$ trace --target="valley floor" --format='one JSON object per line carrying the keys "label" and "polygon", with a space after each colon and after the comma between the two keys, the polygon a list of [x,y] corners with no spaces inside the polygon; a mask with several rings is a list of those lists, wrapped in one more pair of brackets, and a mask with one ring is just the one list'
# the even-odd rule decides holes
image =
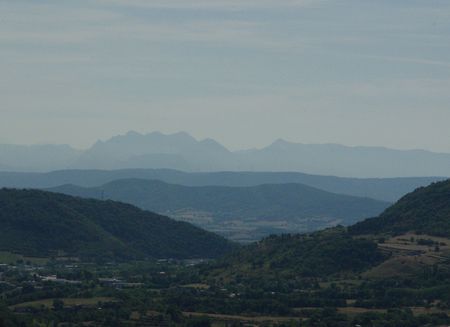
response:
{"label": "valley floor", "polygon": [[328,326],[400,326],[413,326],[450,324],[450,304],[450,240],[423,235],[406,234],[388,239],[379,239],[378,247],[390,257],[386,261],[360,274],[349,274],[327,278],[304,278],[287,280],[281,277],[261,276],[257,281],[244,278],[221,280],[210,274],[210,264],[201,262],[166,260],[126,263],[85,263],[68,259],[60,260],[49,258],[27,258],[10,253],[2,252],[0,270],[0,315],[6,326],[47,326],[51,321],[56,326]]}

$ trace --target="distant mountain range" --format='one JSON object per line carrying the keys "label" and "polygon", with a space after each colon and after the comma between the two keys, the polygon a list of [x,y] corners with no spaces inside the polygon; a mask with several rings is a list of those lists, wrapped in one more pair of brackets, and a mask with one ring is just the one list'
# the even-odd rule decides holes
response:
{"label": "distant mountain range", "polygon": [[132,204],[144,209],[160,213],[177,219],[191,222],[205,229],[216,232],[236,241],[249,241],[256,240],[271,234],[309,232],[341,224],[348,225],[365,218],[377,215],[389,206],[389,203],[370,199],[330,193],[301,184],[271,184],[249,187],[236,187],[214,186],[191,187],[141,179],[117,180],[99,187],[89,188],[84,188],[72,185],[66,185],[50,189],[51,191],[76,196],[99,199],[103,198]]}
{"label": "distant mountain range", "polygon": [[323,190],[328,192],[375,199],[387,202],[394,202],[403,196],[419,187],[424,186],[444,179],[435,177],[411,178],[368,179],[350,178],[344,178],[329,176],[310,175],[301,173],[269,172],[227,172],[191,173],[167,169],[128,169],[126,170],[74,170],[56,171],[48,173],[22,173],[0,172],[0,187],[23,188],[39,188],[44,189],[69,184],[85,187],[96,187],[119,179],[136,179],[159,180],[172,184],[176,184],[188,186],[228,186],[237,187],[256,186],[266,184],[276,184],[297,183],[306,185]]}
{"label": "distant mountain range", "polygon": [[129,132],[128,134],[114,137],[105,142],[99,141],[93,147],[82,153],[78,160],[73,164],[75,168],[92,169],[149,168],[169,168],[186,170],[191,171],[204,171],[221,170],[225,169],[232,164],[232,153],[218,143],[210,139],[198,141],[188,134],[183,132],[170,135],[166,135],[156,132],[145,135],[134,132]]}
{"label": "distant mountain range", "polygon": [[99,260],[161,258],[210,258],[219,256],[230,250],[235,246],[223,238],[187,223],[175,221],[166,217],[142,210],[127,204],[110,201],[87,200],[66,195],[33,190],[22,190],[0,189],[0,250],[17,253],[29,256],[49,257],[65,256]]}
{"label": "distant mountain range", "polygon": [[167,135],[156,132],[143,135],[135,132],[130,132],[125,135],[116,136],[106,141],[99,141],[90,148],[84,151],[75,150],[67,146],[22,146],[0,145],[0,169],[12,171],[49,171],[61,169],[94,169],[167,168],[194,172],[207,171],[250,171],[301,172],[312,174],[354,177],[400,177],[423,176],[450,176],[450,154],[435,153],[421,150],[401,151],[378,147],[351,147],[333,144],[302,144],[278,140],[265,148],[231,152],[212,138],[199,141],[185,132]]}

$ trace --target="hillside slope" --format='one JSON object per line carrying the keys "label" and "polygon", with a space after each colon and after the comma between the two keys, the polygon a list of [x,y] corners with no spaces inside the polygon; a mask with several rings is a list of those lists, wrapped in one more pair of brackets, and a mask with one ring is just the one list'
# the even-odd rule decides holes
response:
{"label": "hillside slope", "polygon": [[[368,278],[422,278],[431,266],[439,267],[441,275],[450,278],[450,240],[450,180],[418,189],[404,197],[397,203],[386,210],[378,217],[365,220],[347,228],[338,227],[309,234],[272,236],[244,247],[224,257],[217,265],[206,271],[209,277],[219,280],[234,280],[237,284],[243,280],[252,281],[259,279],[273,280],[318,277],[328,278],[333,275],[362,274]],[[443,283],[439,280],[435,283],[440,287]]]}
{"label": "hillside slope", "polygon": [[213,273],[224,273],[227,278],[240,275],[250,279],[261,277],[268,278],[296,278],[325,277],[341,273],[354,273],[363,271],[382,262],[383,257],[376,244],[369,240],[352,238],[345,228],[339,227],[310,234],[273,236],[266,238],[259,242],[246,246],[222,259],[217,266],[219,272],[213,269]]}
{"label": "hillside slope", "polygon": [[[256,301],[262,309],[271,308],[276,312],[284,311],[296,316],[302,314],[308,317],[312,310],[335,307],[338,315],[330,317],[327,323],[319,324],[315,321],[308,325],[336,326],[341,324],[341,314],[354,315],[361,314],[361,318],[348,326],[442,326],[447,325],[450,299],[450,228],[450,181],[435,184],[418,190],[407,196],[380,216],[348,228],[338,227],[309,234],[272,236],[243,247],[219,260],[203,267],[200,271],[206,284],[229,291],[231,299],[227,305],[217,302],[217,308],[231,308],[240,313],[239,309],[245,304],[254,310]],[[396,317],[389,323],[388,315],[405,310],[408,314],[403,317]],[[371,324],[368,317],[382,316],[377,324]],[[419,231],[420,235],[409,231]],[[437,317],[442,317],[445,321],[440,321]],[[233,307],[236,302],[240,304]]]}
{"label": "hillside slope", "polygon": [[399,234],[410,231],[426,234],[438,236],[450,237],[450,180],[435,183],[427,187],[420,188],[404,197],[393,206],[389,208],[377,218],[368,219],[351,227],[351,232],[360,234],[369,233],[380,233]]}
{"label": "hillside slope", "polygon": [[240,230],[234,231],[239,234],[251,225],[265,229],[264,235],[283,232],[307,232],[339,224],[348,225],[364,218],[379,214],[390,204],[366,198],[360,198],[330,193],[300,184],[286,184],[264,185],[252,187],[224,187],[216,186],[190,187],[165,183],[160,181],[131,179],[115,181],[96,188],[84,188],[68,185],[50,189],[56,192],[90,198],[105,198],[121,201],[135,205],[141,208],[153,211],[179,219],[191,221],[207,229],[222,233],[228,229],[230,222],[240,223]]}
{"label": "hillside slope", "polygon": [[232,245],[223,238],[183,222],[177,222],[166,217],[142,210],[127,204],[110,201],[87,200],[55,193],[31,190],[0,189],[0,249],[35,256],[45,256],[61,254],[86,258],[119,258],[123,259],[152,257],[157,258],[176,258],[215,257],[221,255],[231,249]]}

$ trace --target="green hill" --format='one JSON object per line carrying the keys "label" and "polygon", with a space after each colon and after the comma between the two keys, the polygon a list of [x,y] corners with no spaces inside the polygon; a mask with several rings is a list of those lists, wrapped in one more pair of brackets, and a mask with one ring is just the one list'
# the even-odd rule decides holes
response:
{"label": "green hill", "polygon": [[[272,234],[279,233],[308,232],[333,226],[337,224],[348,225],[365,218],[381,213],[389,204],[385,202],[369,199],[331,193],[300,184],[270,184],[251,187],[236,187],[214,186],[193,187],[170,184],[158,181],[135,179],[128,179],[111,182],[100,187],[84,188],[72,185],[66,185],[51,189],[56,192],[90,198],[99,198],[103,197],[132,204],[144,209],[160,213],[181,220],[186,220],[196,224],[203,228],[220,233],[234,239],[238,239],[246,230],[250,241]],[[234,222],[238,222],[239,226],[236,230],[231,229]]]}
{"label": "green hill", "polygon": [[[309,234],[272,236],[250,245],[242,247],[215,263],[211,263],[200,270],[205,282],[228,295],[231,299],[214,302],[208,299],[208,306],[214,308],[218,313],[239,314],[251,314],[257,312],[290,315],[304,319],[306,326],[448,326],[450,301],[450,181],[431,185],[413,192],[385,211],[380,217],[371,219],[348,228],[338,227]],[[186,298],[177,302],[180,306],[192,303],[192,299]],[[201,308],[206,301],[197,305]],[[417,236],[414,231],[423,234]]]}
{"label": "green hill", "polygon": [[0,189],[0,250],[9,251],[34,256],[50,256],[63,255],[87,258],[127,259],[138,258],[203,258],[216,257],[225,253],[233,247],[230,243],[221,237],[186,223],[174,221],[166,217],[139,209],[130,205],[111,201],[88,200],[44,191]]}
{"label": "green hill", "polygon": [[[448,181],[435,183],[427,187],[417,189],[386,210],[378,217],[365,220],[349,227],[338,227],[309,234],[272,236],[242,248],[224,258],[213,273],[219,275],[222,279],[233,278],[248,278],[252,280],[259,278],[287,278],[324,277],[348,273],[360,273],[378,265],[389,258],[387,262],[371,272],[371,275],[392,275],[392,271],[399,272],[406,267],[408,262],[413,258],[408,268],[423,272],[427,265],[444,264],[450,254],[446,244],[442,239],[431,240],[432,236],[450,237],[450,180]],[[388,237],[406,234],[409,232],[423,233],[423,238],[411,236],[406,239],[401,237]],[[381,241],[377,245],[378,234],[386,234],[385,242]],[[441,249],[434,249],[435,244],[441,244]]]}
{"label": "green hill", "polygon": [[404,197],[378,217],[365,220],[365,221],[358,223],[350,228],[351,232],[355,234],[375,234],[386,233],[395,235],[410,231],[418,233],[439,236],[450,237],[450,180],[434,183],[427,187],[420,188]]}
{"label": "green hill", "polygon": [[295,278],[325,277],[345,273],[357,273],[383,262],[383,256],[377,248],[377,244],[369,240],[352,237],[343,226],[309,234],[304,234],[272,236],[242,248],[227,256],[217,265],[217,271],[224,273],[227,278],[239,276],[250,279],[259,278],[280,278],[284,279]]}

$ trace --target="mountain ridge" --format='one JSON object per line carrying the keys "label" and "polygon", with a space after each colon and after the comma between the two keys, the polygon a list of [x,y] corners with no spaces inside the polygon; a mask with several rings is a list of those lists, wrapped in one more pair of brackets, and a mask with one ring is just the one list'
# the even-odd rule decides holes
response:
{"label": "mountain ridge", "polygon": [[313,175],[294,172],[224,172],[196,173],[167,169],[126,169],[124,170],[66,170],[47,173],[26,173],[0,172],[0,187],[25,188],[48,188],[55,187],[65,184],[72,184],[85,187],[93,187],[108,183],[114,180],[131,178],[161,180],[167,183],[189,186],[253,186],[268,184],[300,183],[332,193],[371,198],[382,201],[395,202],[404,195],[419,187],[444,179],[440,177],[380,179],[366,179]]}
{"label": "mountain ridge", "polygon": [[[253,171],[304,172],[310,174],[365,178],[427,176],[450,176],[450,154],[433,152],[425,150],[397,150],[384,147],[356,146],[348,146],[336,144],[311,144],[295,143],[280,139],[263,148],[238,151],[231,151],[217,141],[209,138],[198,140],[185,132],[170,134],[155,132],[144,134],[131,131],[126,134],[114,136],[104,141],[99,141],[84,151],[62,149],[53,146],[53,155],[43,155],[38,164],[29,167],[23,163],[33,162],[33,146],[18,146],[22,152],[28,153],[25,160],[17,160],[13,152],[0,148],[0,162],[14,170],[25,171],[48,171],[62,169],[87,169],[170,168],[194,172],[231,171]],[[53,157],[61,158],[56,162],[49,159]]]}

